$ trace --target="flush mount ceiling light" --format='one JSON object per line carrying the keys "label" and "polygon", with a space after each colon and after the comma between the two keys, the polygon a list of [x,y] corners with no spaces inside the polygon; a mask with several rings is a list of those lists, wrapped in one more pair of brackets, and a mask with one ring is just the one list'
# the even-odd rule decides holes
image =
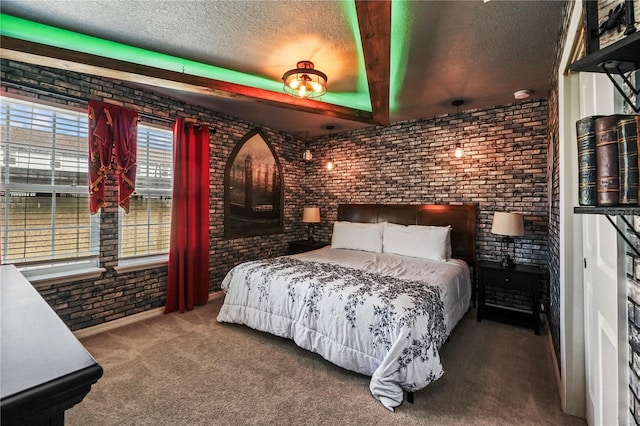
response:
{"label": "flush mount ceiling light", "polygon": [[531,92],[530,90],[519,90],[514,93],[514,97],[516,100],[520,100],[525,99],[529,97]]}
{"label": "flush mount ceiling light", "polygon": [[284,91],[292,96],[302,98],[316,98],[321,96],[327,92],[327,75],[315,69],[313,62],[304,60],[297,63],[296,68],[285,72],[282,78],[284,85]]}

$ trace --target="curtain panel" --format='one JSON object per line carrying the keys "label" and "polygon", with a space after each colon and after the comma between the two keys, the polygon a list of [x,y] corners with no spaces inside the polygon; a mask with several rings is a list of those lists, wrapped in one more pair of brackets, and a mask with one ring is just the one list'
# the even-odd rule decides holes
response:
{"label": "curtain panel", "polygon": [[128,214],[130,203],[130,198],[135,189],[137,144],[138,112],[118,106],[97,101],[89,101],[88,111],[89,119],[89,176],[90,210],[91,214],[97,213],[99,209],[106,205],[104,183],[107,171],[115,169],[119,190],[118,203]]}
{"label": "curtain panel", "polygon": [[190,310],[196,305],[203,305],[208,301],[209,284],[208,264],[209,260],[209,127],[195,125],[178,119],[174,126],[174,175],[171,226],[171,234],[168,273],[167,296],[164,313]]}

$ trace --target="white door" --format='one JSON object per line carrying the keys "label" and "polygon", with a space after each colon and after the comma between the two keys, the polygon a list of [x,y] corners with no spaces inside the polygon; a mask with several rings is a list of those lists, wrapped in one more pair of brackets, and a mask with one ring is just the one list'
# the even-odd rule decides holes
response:
{"label": "white door", "polygon": [[[628,392],[627,388],[628,366],[624,360],[628,351],[626,339],[626,278],[624,265],[625,251],[623,240],[618,235],[613,225],[602,215],[584,215],[583,220],[583,236],[585,360],[586,390],[586,412],[587,420],[590,425],[626,425],[628,421]],[[605,115],[614,113],[612,85],[605,75],[581,73],[580,80],[582,92],[581,101],[583,116],[598,114]],[[614,221],[622,223],[619,218],[613,217]]]}
{"label": "white door", "polygon": [[627,424],[626,418],[618,420],[621,399],[627,401],[627,393],[620,395],[618,383],[620,377],[628,374],[626,365],[618,365],[618,351],[627,351],[626,346],[618,347],[618,277],[620,272],[618,242],[617,235],[613,227],[602,215],[587,215],[583,221],[584,286],[585,322],[585,360],[587,400],[586,409],[587,420],[590,425],[610,425]]}

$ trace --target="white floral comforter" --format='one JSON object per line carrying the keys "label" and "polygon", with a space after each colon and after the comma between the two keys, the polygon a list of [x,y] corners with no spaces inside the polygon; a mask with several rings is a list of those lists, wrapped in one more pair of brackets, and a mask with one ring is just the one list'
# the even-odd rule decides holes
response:
{"label": "white floral comforter", "polygon": [[326,248],[298,255],[243,263],[233,268],[223,280],[222,287],[226,296],[217,321],[244,324],[252,328],[294,340],[301,347],[317,353],[338,366],[371,376],[370,391],[390,411],[402,403],[404,390],[413,391],[423,388],[444,374],[438,352],[453,327],[468,309],[471,291],[468,266],[463,261],[435,262],[393,255]]}

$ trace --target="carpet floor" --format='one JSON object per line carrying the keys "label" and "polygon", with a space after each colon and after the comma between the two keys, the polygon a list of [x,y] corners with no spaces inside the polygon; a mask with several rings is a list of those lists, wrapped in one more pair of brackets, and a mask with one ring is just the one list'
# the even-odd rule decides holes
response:
{"label": "carpet floor", "polygon": [[532,331],[490,321],[476,322],[474,309],[468,312],[454,330],[441,352],[445,373],[442,378],[416,393],[414,404],[404,403],[393,412],[387,410],[370,395],[369,378],[337,367],[317,355],[299,348],[291,341],[237,325],[217,323],[216,318],[223,299],[219,297],[187,313],[159,316],[82,339],[84,345],[104,369],[104,374],[84,400],[66,413],[66,425],[243,425],[247,424],[314,425],[585,425],[585,421],[562,413],[546,336],[536,336]]}

